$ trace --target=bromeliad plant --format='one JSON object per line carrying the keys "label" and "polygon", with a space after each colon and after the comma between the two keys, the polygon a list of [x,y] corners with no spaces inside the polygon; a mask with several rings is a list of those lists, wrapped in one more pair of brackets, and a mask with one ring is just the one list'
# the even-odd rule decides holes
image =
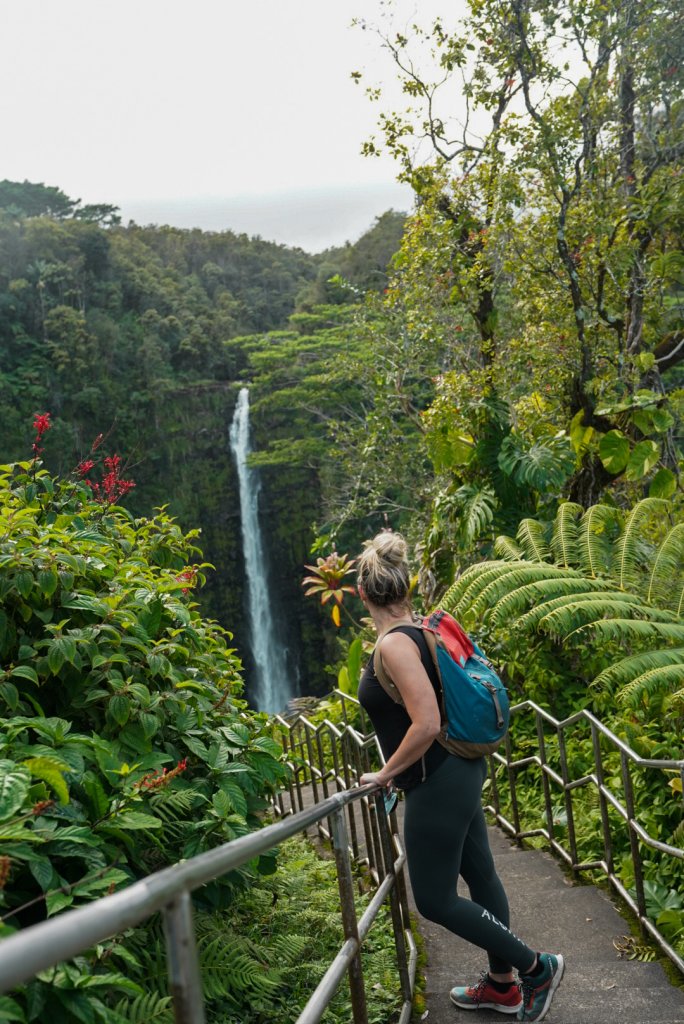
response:
{"label": "bromeliad plant", "polygon": [[349,614],[343,603],[345,593],[356,594],[355,588],[343,582],[344,578],[354,572],[355,559],[349,559],[347,554],[339,555],[336,551],[324,558],[318,558],[315,566],[305,565],[314,575],[305,577],[301,585],[310,587],[305,592],[305,596],[320,594],[321,605],[325,605],[332,600],[336,603],[332,604],[331,617],[336,627],[341,625],[340,609],[344,608],[345,612]]}
{"label": "bromeliad plant", "polygon": [[[59,481],[42,469],[36,451],[32,461],[0,467],[0,883],[1,936],[126,885],[145,874],[260,827],[260,813],[285,773],[279,746],[266,734],[265,716],[246,715],[239,664],[225,630],[201,617],[192,597],[206,570],[192,532],[185,535],[162,509],[151,519],[136,519],[102,493],[103,501],[81,480]],[[128,1017],[116,1003],[123,994],[143,995],[145,979],[120,939],[108,942],[72,964],[45,973],[2,1003],[3,1020],[120,1024]],[[267,856],[250,868],[212,883],[201,892],[200,903],[209,910],[224,907],[257,870],[272,871],[273,859]]]}

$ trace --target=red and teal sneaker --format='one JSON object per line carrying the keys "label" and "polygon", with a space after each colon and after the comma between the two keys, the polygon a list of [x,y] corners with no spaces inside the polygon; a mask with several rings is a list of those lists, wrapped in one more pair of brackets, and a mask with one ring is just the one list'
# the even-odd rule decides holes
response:
{"label": "red and teal sneaker", "polygon": [[521,975],[522,1004],[517,1014],[517,1021],[540,1021],[544,1019],[549,1008],[555,992],[562,978],[564,969],[564,960],[560,954],[541,953],[538,960],[543,969],[537,975]]}
{"label": "red and teal sneaker", "polygon": [[485,1009],[494,1010],[508,1014],[516,1014],[523,1004],[518,985],[512,982],[506,992],[501,992],[493,986],[488,973],[484,972],[481,976],[479,982],[473,986],[456,986],[450,992],[450,998],[453,1004],[462,1009],[472,1010]]}

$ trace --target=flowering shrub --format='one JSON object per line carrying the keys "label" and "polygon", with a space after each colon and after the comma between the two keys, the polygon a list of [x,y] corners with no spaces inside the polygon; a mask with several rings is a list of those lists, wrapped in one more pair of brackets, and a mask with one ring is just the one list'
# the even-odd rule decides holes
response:
{"label": "flowering shrub", "polygon": [[[164,512],[138,521],[113,503],[123,495],[118,461],[106,461],[99,492],[83,480],[53,480],[39,465],[40,443],[49,427],[49,415],[36,416],[33,460],[0,468],[0,936],[126,885],[149,872],[258,828],[268,795],[285,775],[278,746],[265,733],[266,717],[246,713],[238,661],[222,628],[201,618],[190,591],[205,580],[192,533],[185,535]],[[143,977],[119,937],[67,967],[46,973],[2,1001],[5,1020],[118,1022],[126,1018],[113,1012],[111,1000],[142,991]],[[202,889],[201,902],[212,909],[222,908],[251,875],[243,869]],[[262,870],[272,870],[272,858],[262,859]]]}

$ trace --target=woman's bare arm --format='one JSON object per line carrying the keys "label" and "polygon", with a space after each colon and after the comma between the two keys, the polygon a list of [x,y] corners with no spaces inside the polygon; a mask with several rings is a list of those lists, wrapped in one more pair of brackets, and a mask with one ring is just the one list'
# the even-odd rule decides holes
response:
{"label": "woman's bare arm", "polygon": [[402,696],[411,724],[398,748],[379,772],[364,774],[360,780],[361,785],[372,781],[385,786],[397,775],[421,758],[439,733],[441,725],[439,707],[432,684],[423,666],[417,644],[409,637],[399,631],[386,635],[382,643],[382,660],[385,668]]}

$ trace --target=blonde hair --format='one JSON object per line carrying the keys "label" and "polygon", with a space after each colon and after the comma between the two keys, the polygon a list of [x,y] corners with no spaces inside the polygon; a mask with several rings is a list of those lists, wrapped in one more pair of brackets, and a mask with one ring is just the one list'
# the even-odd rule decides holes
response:
{"label": "blonde hair", "polygon": [[383,531],[372,539],[364,542],[364,549],[358,560],[357,584],[363,588],[368,601],[379,607],[400,603],[410,606],[409,592],[410,588],[410,574],[408,562],[408,550],[406,542],[400,534],[389,531]]}

